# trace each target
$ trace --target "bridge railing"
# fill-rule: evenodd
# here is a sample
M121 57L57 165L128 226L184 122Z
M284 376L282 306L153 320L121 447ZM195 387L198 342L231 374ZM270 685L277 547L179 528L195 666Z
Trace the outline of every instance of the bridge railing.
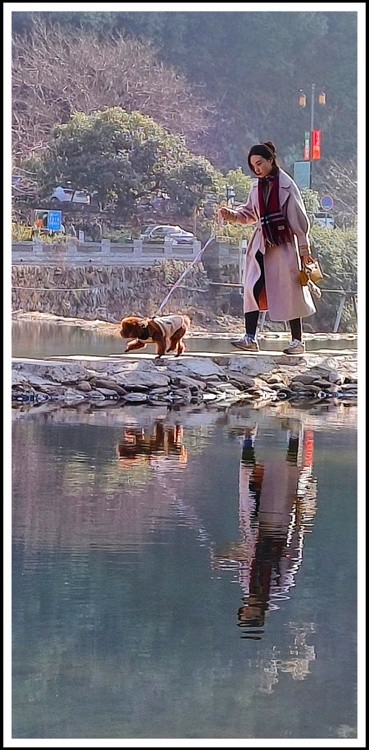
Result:
M36 239L32 241L12 242L12 265L58 265L62 264L66 267L86 265L120 266L124 265L149 266L166 259L191 261L195 258L201 247L200 241L196 240L192 243L180 244L174 244L169 240L164 240L163 244L147 244L138 239L131 242L115 243L105 239L100 242L82 242L73 239L56 244L46 243Z

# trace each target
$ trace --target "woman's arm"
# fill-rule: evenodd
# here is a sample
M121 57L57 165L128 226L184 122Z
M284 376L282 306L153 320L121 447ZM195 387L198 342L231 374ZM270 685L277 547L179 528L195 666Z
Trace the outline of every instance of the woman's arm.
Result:
M222 220L228 223L236 223L246 225L250 225L256 223L258 219L252 198L252 190L246 203L236 209L231 209L225 206L219 209L219 215Z

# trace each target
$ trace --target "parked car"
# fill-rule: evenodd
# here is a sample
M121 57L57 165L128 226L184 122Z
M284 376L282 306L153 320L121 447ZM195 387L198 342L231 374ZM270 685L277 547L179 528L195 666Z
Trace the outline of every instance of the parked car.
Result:
M144 243L157 242L163 242L165 238L170 238L173 244L192 244L197 239L194 234L183 229L177 225L153 225L147 227L140 235L139 239Z
M69 187L57 186L53 191L49 198L50 202L54 203L61 202L67 202L87 204L91 204L91 197L87 190L75 190Z

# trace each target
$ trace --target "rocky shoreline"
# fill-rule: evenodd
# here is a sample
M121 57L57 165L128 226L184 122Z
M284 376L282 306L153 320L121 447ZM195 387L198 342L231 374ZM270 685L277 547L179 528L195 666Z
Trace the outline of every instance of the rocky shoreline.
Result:
M90 357L67 358L55 357L51 360L18 359L12 361L12 405L16 407L22 404L39 405L48 401L60 406L87 402L96 403L111 401L123 404L160 404L177 405L207 403L220 403L224 405L238 403L265 405L284 400L294 404L304 402L310 405L322 402L355 404L357 399L357 352L343 353L328 352L289 356L279 353L252 353L232 351L228 354L195 355L187 354L177 358L171 355L158 360L151 354L123 354L108 358ZM105 321L88 321L48 316L38 313L28 313L20 317L27 320L52 319L57 323L88 328L109 335L116 326Z
M253 355L246 353L226 356L167 358L162 360L130 358L123 355L114 359L82 359L77 362L61 359L57 361L14 361L12 367L12 405L25 403L38 404L48 401L71 405L82 402L117 401L123 404L184 404L210 402L220 402L224 405L240 402L246 403L269 404L274 401L289 400L292 405L301 400L308 401L312 405L320 401L355 403L357 396L356 355L331 356L312 354L293 357Z

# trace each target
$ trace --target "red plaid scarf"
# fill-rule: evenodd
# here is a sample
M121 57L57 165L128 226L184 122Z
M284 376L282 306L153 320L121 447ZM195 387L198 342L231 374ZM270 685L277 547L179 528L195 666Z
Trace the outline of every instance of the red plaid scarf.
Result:
M267 177L258 180L258 194L260 217L262 230L265 241L272 245L281 245L291 240L291 231L287 221L280 209L279 200L279 169L275 173L271 172ZM266 202L265 203L264 194L265 184L271 182L271 188Z

